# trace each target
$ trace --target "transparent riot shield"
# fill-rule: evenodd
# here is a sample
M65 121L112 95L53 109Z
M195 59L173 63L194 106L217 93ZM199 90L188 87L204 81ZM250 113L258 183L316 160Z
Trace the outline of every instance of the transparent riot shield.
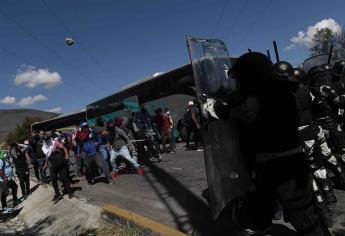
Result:
M329 54L324 54L315 56L309 58L304 61L302 69L303 69L305 73L308 73L310 69L317 66L324 65L328 64Z
M239 139L237 121L231 118L225 121L216 119L210 120L203 116L203 124L202 131L205 148L204 154L206 171L209 190L210 205L214 218L217 218L222 211L232 200L243 195L248 191L250 184L250 174L244 163L244 159L241 154ZM198 100L201 105L205 102L205 97L219 98L227 92L232 91L237 89L236 81L227 75L227 71L231 68L231 62L228 51L224 43L220 40L210 40L187 37L187 43L191 60L196 88Z

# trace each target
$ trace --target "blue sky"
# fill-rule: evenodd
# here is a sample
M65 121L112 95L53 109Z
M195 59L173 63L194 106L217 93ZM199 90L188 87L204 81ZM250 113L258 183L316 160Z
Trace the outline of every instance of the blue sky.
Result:
M74 35L76 42L72 47L65 46L64 39L69 35L66 29L48 10L41 0L1 0L0 5L0 26L1 30L0 45L0 108L31 108L45 110L60 108L61 112L80 111L87 104L112 93L127 84L161 71L168 71L189 62L188 52L185 41L185 34L201 37L222 39L227 45L231 55L240 55L248 49L265 52L268 47L273 55L272 44L273 39L277 40L281 59L297 64L303 61L309 54L305 42L308 28L325 19L333 19L338 25L343 25L345 21L344 11L345 1L341 0L326 1L318 0L301 1L263 0L244 0L240 1L228 0L209 1L201 0L185 0L165 1L151 0L147 1L137 0L116 1L110 0L58 0L45 0L46 3ZM303 37L295 40L295 47L290 50L283 50L292 43L290 39L300 31L306 32Z

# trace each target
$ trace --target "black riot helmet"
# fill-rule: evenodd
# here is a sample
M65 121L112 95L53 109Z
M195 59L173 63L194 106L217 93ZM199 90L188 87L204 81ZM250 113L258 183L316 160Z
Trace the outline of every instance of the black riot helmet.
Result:
M292 81L296 81L294 77L294 70L291 64L285 61L282 61L275 63L273 67L274 67L274 72L275 76L279 79L282 79Z
M324 64L324 65L317 66L310 69L307 75L310 81L310 84L313 86L317 86L326 85L330 86L331 84L331 70L329 65L328 64Z
M339 61L335 62L335 63L332 68L332 80L337 81L338 81L342 78L345 77L345 61Z
M306 74L301 68L297 67L298 68L294 68L294 76L295 78L298 82L308 84L308 82Z
M243 91L250 92L257 91L262 85L265 80L273 75L273 64L271 60L264 54L257 52L250 52L244 54L238 58L228 72L228 75L239 81L240 89Z

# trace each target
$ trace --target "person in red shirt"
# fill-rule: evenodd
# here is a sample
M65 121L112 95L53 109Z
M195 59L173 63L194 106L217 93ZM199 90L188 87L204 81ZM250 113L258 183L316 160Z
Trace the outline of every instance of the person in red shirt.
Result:
M172 132L170 127L171 127L168 115L167 114L163 112L162 108L158 108L155 112L156 114L154 118L154 122L155 122L160 133L162 143L163 147L163 153L169 153L167 152L174 153L174 146L172 136ZM168 151L166 145L166 144L167 138L168 138L170 142L170 146Z

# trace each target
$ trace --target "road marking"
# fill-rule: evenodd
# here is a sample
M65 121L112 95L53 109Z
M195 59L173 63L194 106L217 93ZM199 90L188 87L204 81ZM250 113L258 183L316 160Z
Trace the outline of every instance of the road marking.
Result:
M117 217L119 217L123 219L133 223L139 226L150 230L153 232L163 236L187 236L187 235L175 229L152 220L140 215L135 213L118 207L112 204L105 204L102 209L103 213L114 215L112 216Z

